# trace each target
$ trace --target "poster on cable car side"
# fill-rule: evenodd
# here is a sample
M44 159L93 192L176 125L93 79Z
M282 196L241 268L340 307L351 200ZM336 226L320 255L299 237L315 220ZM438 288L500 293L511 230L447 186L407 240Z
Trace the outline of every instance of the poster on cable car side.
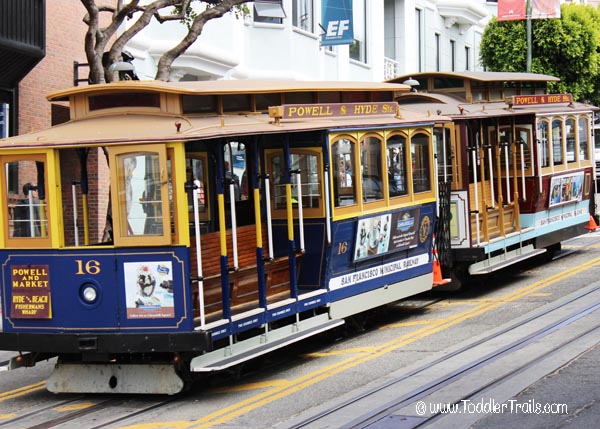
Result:
M172 318L175 314L174 308L172 268L171 261L149 261L147 262L138 262L124 263L124 269L126 296L127 318L132 319L167 318Z
M581 201L582 199L584 176L584 171L552 177L550 187L549 208L569 203Z
M395 251L411 248L417 246L418 230L417 226L420 213L420 209L417 208L365 218L359 220L355 241L354 263L356 262Z

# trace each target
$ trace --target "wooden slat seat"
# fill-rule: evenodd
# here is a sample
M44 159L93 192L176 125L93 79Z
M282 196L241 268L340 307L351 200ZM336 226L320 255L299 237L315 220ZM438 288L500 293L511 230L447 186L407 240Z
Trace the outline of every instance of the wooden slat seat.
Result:
M229 287L232 315L258 307L258 277L256 261L256 230L254 225L248 225L237 229L238 255L238 270L230 270L228 273L230 288ZM219 232L206 234L201 236L201 243L205 314L208 321L220 318L222 311L221 271L220 262L220 237ZM289 297L290 280L289 275L289 262L287 256L264 262L265 277L267 292L267 299L271 302L274 296L284 299ZM233 262L231 231L228 231L227 237L228 257L229 264ZM191 248L192 276L196 276L196 254L195 249ZM194 314L199 316L197 289L194 295ZM267 242L266 234L263 228L263 243ZM296 264L300 263L299 257Z

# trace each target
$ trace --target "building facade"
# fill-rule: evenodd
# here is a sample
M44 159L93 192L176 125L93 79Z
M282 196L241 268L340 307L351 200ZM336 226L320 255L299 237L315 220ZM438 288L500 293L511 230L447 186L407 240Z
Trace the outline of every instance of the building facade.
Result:
M325 0L284 0L278 1L260 0L250 5L249 16L235 18L234 13L208 22L199 38L191 48L173 63L171 80L200 80L252 78L314 80L355 80L378 81L390 79L397 75L426 70L479 70L478 48L485 25L495 11L496 3L480 0L352 0L354 41L352 45L321 46L321 36L324 32L321 9ZM135 58L136 70L141 79L154 77L159 56L183 37L186 28L176 21L162 24L153 23L128 44L127 49ZM268 4L275 16L266 16L261 3ZM280 3L279 9L273 3Z

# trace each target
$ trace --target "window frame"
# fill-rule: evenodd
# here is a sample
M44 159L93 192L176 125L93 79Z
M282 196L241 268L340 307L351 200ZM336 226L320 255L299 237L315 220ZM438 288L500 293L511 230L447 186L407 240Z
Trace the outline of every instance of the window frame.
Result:
M303 147L301 148L290 148L290 155L303 155L316 156L317 164L316 168L318 180L318 190L319 194L318 201L318 207L302 207L303 218L322 218L325 214L324 200L323 152L320 147ZM275 148L271 149L266 149L264 155L266 171L270 178L274 177L271 160L276 156L280 156L283 161L285 156L283 148ZM277 208L274 201L275 197L275 192L270 192L271 204L271 214L274 219L287 219L287 208ZM293 217L298 218L298 205L293 205ZM270 185L274 188L275 184L270 181ZM302 182L303 186L309 183ZM294 186L293 181L290 185Z
M169 181L167 165L167 151L165 146L160 144L148 144L141 146L117 146L108 148L111 168L110 173L111 185L110 183L112 220L113 224L113 235L115 247L136 246L153 246L170 245L172 241L171 226L171 220L169 202L169 193L168 189ZM121 211L127 202L120 195L119 167L118 157L129 154L134 155L151 154L156 152L159 162L159 183L161 192L162 234L141 234L132 236L124 235L122 229Z
M53 244L53 235L54 231L53 224L53 204L54 198L49 192L53 186L49 181L49 176L50 162L51 158L50 153L36 152L11 155L0 155L0 163L3 167L4 173L0 175L0 181L2 200L1 202L2 206L1 214L4 226L2 232L4 239L4 247L41 248L50 248ZM47 220L46 218L47 233L45 237L10 237L9 230L9 217L7 178L5 167L8 164L21 161L26 161L43 162L45 166L44 172Z

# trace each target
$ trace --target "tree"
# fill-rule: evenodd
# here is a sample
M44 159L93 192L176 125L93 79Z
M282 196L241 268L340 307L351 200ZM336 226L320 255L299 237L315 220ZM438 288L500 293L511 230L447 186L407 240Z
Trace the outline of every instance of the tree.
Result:
M598 82L600 75L600 12L595 7L583 5L562 4L560 19L532 19L532 55L531 72L552 75L560 78L560 82L549 84L549 91L561 93L566 92L571 93L576 100L588 100L597 105L600 104L600 86ZM487 70L521 72L526 71L526 21L498 21L495 17L485 28L480 47L480 62Z
M84 21L88 26L84 42L86 55L90 70L89 83L103 83L112 81L112 74L108 72L109 65L121 60L122 52L126 44L137 34L155 19L161 24L168 21L178 20L187 25L188 33L178 44L163 54L158 63L157 73L154 79L168 81L172 63L194 43L200 35L206 22L213 19L221 17L231 11L247 13L246 4L254 0L154 0L150 1L132 0L113 0L111 5L98 5L96 0L80 0L87 12ZM118 32L125 20L134 20L133 24L120 34ZM193 2L204 4L205 9L198 14L192 6ZM105 20L109 23L105 26L101 26Z

